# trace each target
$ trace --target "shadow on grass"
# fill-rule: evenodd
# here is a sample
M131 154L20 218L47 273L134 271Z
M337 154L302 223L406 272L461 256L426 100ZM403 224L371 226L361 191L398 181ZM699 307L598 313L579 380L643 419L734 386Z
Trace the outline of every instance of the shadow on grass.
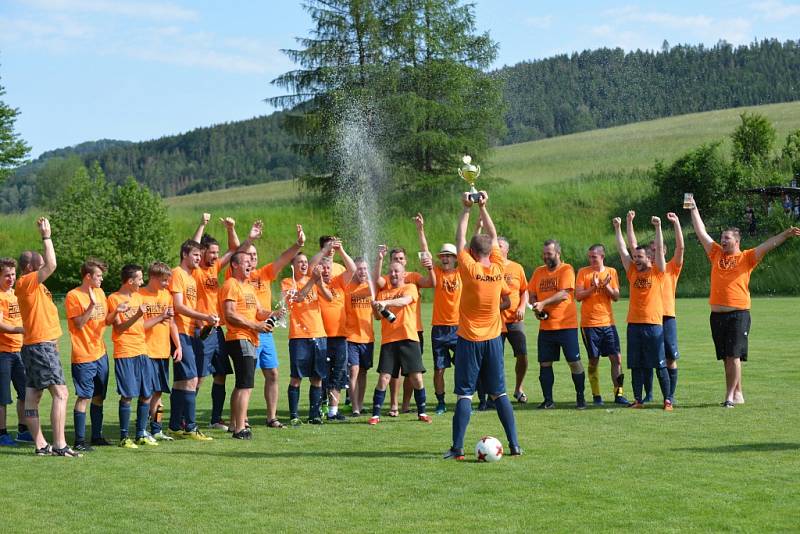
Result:
M187 455L192 456L205 455L219 457L242 458L246 459L285 458L382 458L400 458L429 459L438 455L430 451L393 451L389 450L373 451L287 451L276 452L256 451L229 451L195 450L193 451L170 451L170 455Z
M690 447L673 449L679 451L705 453L732 453L755 452L768 452L783 451L800 450L800 443L774 442L767 442L763 443L753 443L704 447Z

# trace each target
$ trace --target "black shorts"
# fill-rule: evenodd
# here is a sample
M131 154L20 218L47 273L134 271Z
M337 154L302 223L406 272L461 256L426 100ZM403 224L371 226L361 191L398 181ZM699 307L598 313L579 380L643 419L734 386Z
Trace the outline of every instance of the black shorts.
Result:
M411 373L425 373L426 371L423 364L419 341L402 340L381 345L381 348L377 372L381 374L389 374L395 378L399 377L401 369L403 376L407 376Z
M721 360L730 357L738 358L742 361L747 361L748 351L748 337L751 324L751 318L749 310L739 310L730 312L710 312L710 324L717 360Z
M228 355L232 361L235 377L235 389L252 389L254 386L254 380L256 365L256 353L255 346L248 340L230 340L226 342L226 350Z
M511 323L506 323L507 332L501 334L503 342L508 341L512 348L514 357L527 356L527 347L526 336L524 332L524 323L520 322L515 322Z

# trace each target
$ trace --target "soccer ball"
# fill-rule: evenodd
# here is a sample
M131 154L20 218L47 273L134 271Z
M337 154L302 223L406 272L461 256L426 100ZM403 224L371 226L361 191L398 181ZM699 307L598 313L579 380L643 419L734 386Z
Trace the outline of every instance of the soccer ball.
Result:
M475 454L478 462L494 462L498 461L503 457L504 451L501 442L496 438L489 436L485 436L477 442L475 449Z

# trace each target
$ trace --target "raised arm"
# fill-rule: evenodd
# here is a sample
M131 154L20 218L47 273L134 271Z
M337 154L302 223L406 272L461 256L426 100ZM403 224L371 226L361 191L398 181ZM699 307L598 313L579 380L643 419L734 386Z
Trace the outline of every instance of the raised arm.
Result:
M792 226L779 234L775 235L756 247L755 251L756 259L759 260L768 252L781 245L790 237L800 237L800 228Z
M384 258L387 252L387 248L386 245L379 245L378 248L377 258L373 269L372 278L372 282L374 286L373 290L376 294L378 290L385 288L386 282L381 275Z
M295 243L284 251L273 263L273 267L276 273L281 271L297 254L304 246L306 239L302 225L298 224L296 226L297 237ZM256 222L260 224L261 220Z
M424 229L424 221L423 217L421 213L417 213L417 214L413 219L415 223L417 229L418 237L419 241L420 251L425 252L429 252L428 245Z
M691 199L691 207L689 208L693 226L696 235L707 254L709 252L714 241L708 233L707 233L705 225L700 215L694 199Z
M233 255L240 247L240 242L237 234L235 230L235 220L229 216L225 218L221 218L220 221L226 228L228 247L227 251L219 258L220 270L229 263ZM248 239L244 245L248 248L251 242L248 236Z
M628 271L631 263L631 257L625 243L621 229L621 218L615 217L612 221L615 232L615 239L622 264L625 270Z
M355 264L353 260L345 250L340 240L337 245L334 247L340 258L341 258L344 265L349 279L355 275L356 268Z
M203 213L201 216L201 220L192 238L195 242L200 243L203 235L207 226L210 221L211 215L210 213Z
M81 330L86 324L89 320L95 309L96 305L96 301L92 287L89 290L89 296L90 302L81 315L76 316L69 319L77 330Z
M466 246L466 233L469 222L470 210L473 204L469 197L469 193L463 193L462 198L462 202L463 208L458 220L456 234L455 238L457 251L460 253Z
M39 283L44 283L53 273L57 266L56 256L51 236L51 227L48 219L44 217L40 217L37 221L37 225L42 238L44 251L43 257L44 263L42 267L37 272L37 276Z
M655 264L659 271L664 272L666 269L666 262L664 253L663 236L660 217L654 216L650 218L655 230L655 238L654 242L655 246Z
M481 191L479 201L480 215L486 232L491 238L493 248L498 247L497 233L495 226L487 209L488 195L487 191Z
M630 253L635 250L638 244L633 225L633 221L635 217L635 210L628 210L626 218L626 234L628 249Z
M685 250L684 238L679 218L675 213L669 212L667 215L667 219L672 223L675 236L675 249L673 259L678 266L682 266L684 259L684 248Z

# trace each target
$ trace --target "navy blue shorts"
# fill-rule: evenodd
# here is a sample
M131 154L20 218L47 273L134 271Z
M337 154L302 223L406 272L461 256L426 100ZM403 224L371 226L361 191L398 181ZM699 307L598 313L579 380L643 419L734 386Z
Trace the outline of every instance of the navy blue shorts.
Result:
M204 377L209 375L222 376L234 373L226 349L224 333L222 327L213 327L208 336L204 339L199 338L201 329L195 329L195 337L196 341L195 350L196 366L199 377Z
M323 337L318 338L297 338L289 340L290 366L290 376L293 378L303 378L305 377L327 379L327 339Z
M584 346L587 352L587 357L591 359L596 359L600 357L616 356L621 353L621 346L616 326L589 327L581 328L581 333Z
M663 329L662 325L644 324L634 324L627 325L627 366L629 369L638 368L644 368L649 369L666 367L666 362L664 350L664 342Z
M511 345L514 357L527 356L527 342L524 330L524 323L520 322L516 322L512 323L506 323L507 332L501 334L504 344L507 339L510 345Z
M128 358L118 358L114 360L115 364L115 375L117 386L117 392L122 398L150 397L153 392L153 378L152 373L153 369L148 356L144 355L139 355Z
M96 361L83 363L73 363L71 366L71 372L76 395L78 398L90 399L97 396L103 399L106 398L109 376L109 370L108 355L104 355Z
M663 322L664 347L666 359L674 360L678 360L679 356L676 317L664 316Z
M374 342L364 343L355 343L347 341L348 363L351 366L358 366L362 369L367 370L373 368L374 348Z
M182 358L180 361L173 364L173 372L175 381L189 380L198 377L198 373L196 365L195 349L199 344L199 339L185 334L179 334L180 346L181 344Z
M169 385L169 362L170 358L150 358L150 362L152 370L153 384L153 392L170 393L171 391Z
M505 378L502 336L497 337L487 341L470 341L458 336L455 358L454 385L454 394L462 396L471 396L475 393L479 378L482 385L482 390L493 396L498 396L505 393Z
M347 341L345 337L327 337L328 378L327 385L329 389L336 389L338 390L347 388L349 384L349 379L347 371L348 357Z
M257 348L257 368L264 369L277 369L279 365L277 352L273 335L270 331L266 333L262 332L259 335L259 345Z
M11 392L11 386L13 385L19 401L24 401L25 397L25 384L26 378L24 366L19 352L10 353L8 352L0 352L0 405L8 405L13 403Z
M563 351L565 358L567 362L574 362L580 360L580 355L577 328L570 329L550 330L539 330L537 344L539 362L552 362L560 360L560 353Z
M431 342L433 355L434 369L442 369L451 367L455 352L458 339L457 332L458 326L433 325L431 331Z

